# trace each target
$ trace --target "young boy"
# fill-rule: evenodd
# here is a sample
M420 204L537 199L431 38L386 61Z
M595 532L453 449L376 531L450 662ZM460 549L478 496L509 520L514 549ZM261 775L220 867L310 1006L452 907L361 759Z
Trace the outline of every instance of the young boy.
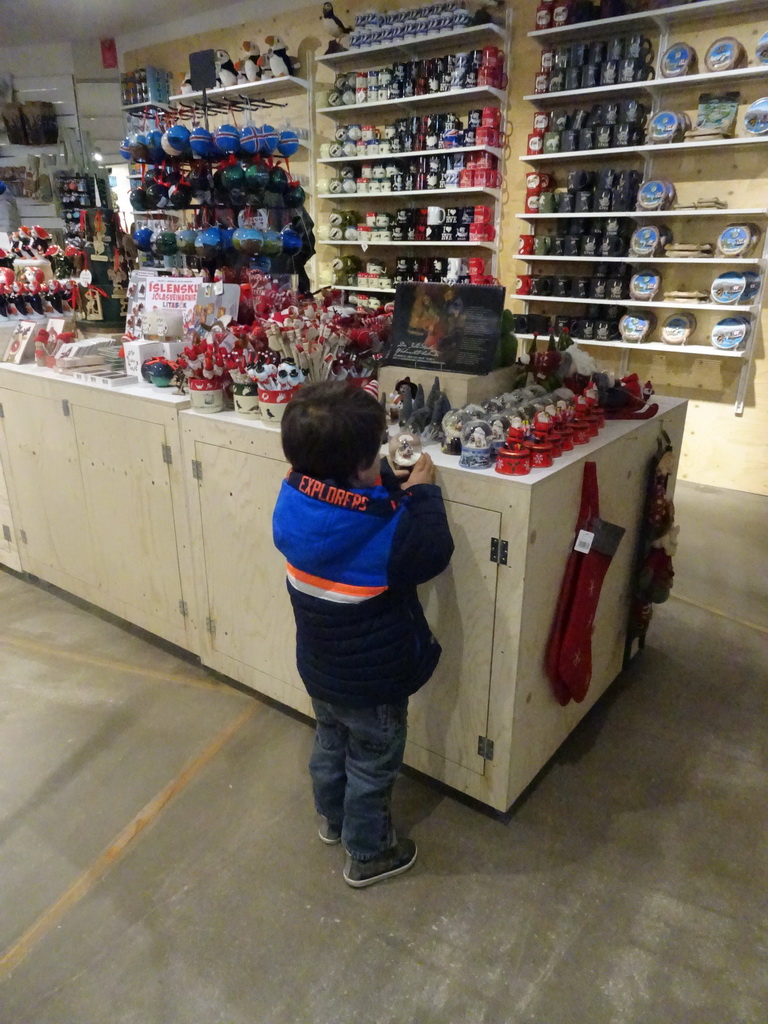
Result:
M387 417L375 398L345 383L322 383L304 387L288 405L282 423L282 445L291 469L281 489L273 517L274 543L287 559L288 587L296 620L298 670L312 700L317 723L310 768L316 807L323 819L319 837L328 844L342 842L347 854L343 877L350 886L363 887L408 870L416 860L416 844L408 838L397 840L391 822L390 799L405 747L408 697L428 681L442 650L428 627L415 588L443 571L451 559L453 544L432 460L425 453L409 473L394 474L378 455Z

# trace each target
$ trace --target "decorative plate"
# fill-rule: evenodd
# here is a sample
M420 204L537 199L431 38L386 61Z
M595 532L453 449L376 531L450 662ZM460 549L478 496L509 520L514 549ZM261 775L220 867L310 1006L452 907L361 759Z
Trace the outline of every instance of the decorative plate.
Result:
M710 294L712 301L719 304L737 304L743 296L748 285L744 274L737 272L727 272L718 276L712 284Z
M683 124L680 115L673 111L662 111L655 115L651 120L648 132L649 139L654 142L658 143L673 142L682 134Z
M724 37L715 41L708 50L705 57L705 67L711 72L718 72L731 70L739 66L743 60L745 55L744 49L740 42L733 37Z
M630 285L630 295L633 300L638 301L649 301L653 299L657 293L661 285L661 278L659 274L653 271L636 274L631 278Z
M745 117L745 127L747 132L752 135L761 135L768 134L768 97L763 97L751 105L746 112Z
M632 236L630 243L630 254L639 257L648 257L655 256L660 250L662 243L662 238L660 229L654 225L649 225L638 228Z
M669 316L662 326L660 334L662 342L672 345L684 345L696 329L697 323L695 316L690 313L676 313Z
M627 314L621 318L619 325L619 329L622 339L626 342L636 343L643 342L647 337L653 326L654 319L650 316L640 314L634 315Z
M653 180L645 183L641 186L638 195L638 207L643 210L659 210L667 208L669 204L669 198L666 183L660 180Z
M743 317L730 317L717 322L712 331L711 340L714 347L723 350L735 350L742 346L749 338L751 331L751 325L749 320Z
M732 224L725 228L717 240L717 254L726 257L741 257L748 256L755 244L756 238L751 226L747 224Z
M672 78L681 77L689 74L697 59L696 50L686 43L675 43L666 50L662 57L660 66L661 78Z

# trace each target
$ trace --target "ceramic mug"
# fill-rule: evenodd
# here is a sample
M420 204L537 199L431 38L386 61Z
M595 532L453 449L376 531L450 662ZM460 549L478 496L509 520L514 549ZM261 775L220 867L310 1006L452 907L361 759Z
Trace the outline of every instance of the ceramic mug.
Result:
M430 226L436 226L444 224L446 220L446 210L442 207L432 206L427 208L426 223Z

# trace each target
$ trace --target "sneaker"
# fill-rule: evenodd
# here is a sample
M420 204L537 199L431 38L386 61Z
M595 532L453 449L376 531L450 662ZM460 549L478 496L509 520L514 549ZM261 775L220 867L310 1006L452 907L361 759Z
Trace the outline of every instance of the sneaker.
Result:
M324 844L331 845L338 845L341 841L341 827L331 823L325 817L321 817L321 823L319 831L319 837Z
M356 860L349 856L343 872L343 876L348 885L358 888L369 886L381 880L401 874L411 868L417 859L417 848L415 842L407 837L398 841L396 845L372 860L363 862Z

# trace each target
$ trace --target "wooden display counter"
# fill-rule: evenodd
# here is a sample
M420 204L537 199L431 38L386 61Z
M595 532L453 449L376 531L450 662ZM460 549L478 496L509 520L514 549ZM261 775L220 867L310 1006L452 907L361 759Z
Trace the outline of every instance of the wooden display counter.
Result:
M19 567L0 550L0 561L54 584L180 646L196 649L195 626L191 613L192 572L177 417L179 409L189 406L187 399L153 387L138 385L114 389L80 382L45 368L0 365L0 448L13 520L14 552L18 552Z
M295 669L293 617L286 588L284 561L272 545L271 518L277 492L286 472L277 428L231 414L205 415L191 411L183 398L139 386L114 393L31 367L0 367L0 456L5 474L20 567L200 655L204 664L308 715L312 708ZM501 811L510 806L621 670L632 565L649 464L663 427L679 454L686 412L685 401L661 398L659 415L651 421L608 423L597 439L556 461L554 467L517 478L458 468L458 461L432 448L457 550L448 571L422 588L422 602L444 652L436 675L412 700L406 763ZM593 680L585 703L562 708L554 699L543 671L543 656L577 516L584 460L597 462L602 516L627 530L606 577L593 635ZM506 563L493 560L496 548L506 555ZM12 563L0 546L0 562Z
M437 465L456 548L451 565L442 576L423 587L421 595L430 623L445 652L435 676L411 701L406 763L497 809L508 808L622 669L631 572L649 465L662 427L668 433L678 455L687 403L676 399L660 399L661 413L651 421L609 423L593 442L561 457L553 467L518 479L458 468L458 460L428 447ZM189 504L192 535L204 538L195 548L195 576L200 614L208 624L200 643L204 663L308 715L311 705L295 668L293 618L285 582L284 560L272 545L271 518L277 492L286 471L277 428L244 421L233 414L207 416L185 410L180 416L185 457L196 492ZM593 639L594 680L584 704L562 708L553 698L541 664L579 508L584 460L597 462L602 516L627 529L605 581ZM506 542L506 565L492 560L492 546Z

